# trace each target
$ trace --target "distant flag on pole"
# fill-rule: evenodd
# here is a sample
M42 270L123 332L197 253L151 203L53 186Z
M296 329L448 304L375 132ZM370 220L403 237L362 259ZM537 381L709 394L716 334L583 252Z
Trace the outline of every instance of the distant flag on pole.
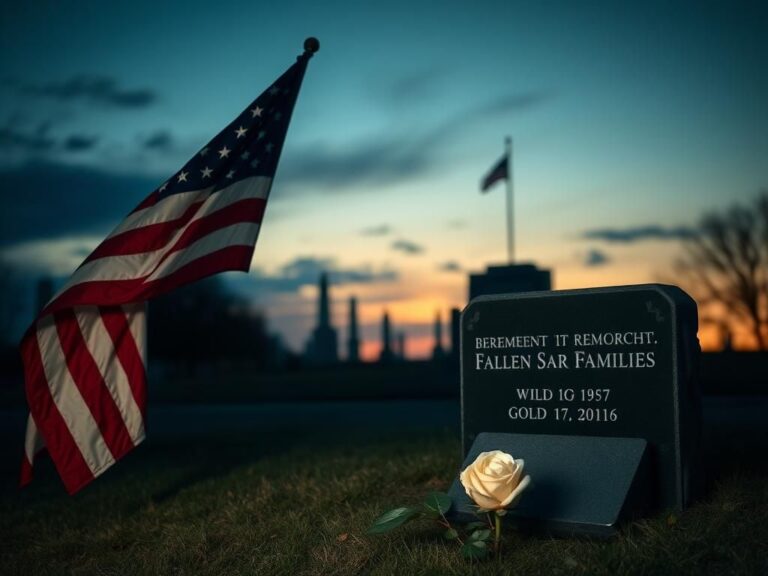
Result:
M22 486L31 482L34 457L44 447L48 451L68 492L73 494L92 481L144 439L146 396L145 301L173 289L218 272L249 269L271 186L307 63L320 44L310 37L298 61L158 189L152 192L84 261L54 298L47 304L24 335L21 345L29 414L21 479Z
M506 152L486 175L482 180L480 190L483 193L487 192L496 182L508 179L509 175L509 156Z

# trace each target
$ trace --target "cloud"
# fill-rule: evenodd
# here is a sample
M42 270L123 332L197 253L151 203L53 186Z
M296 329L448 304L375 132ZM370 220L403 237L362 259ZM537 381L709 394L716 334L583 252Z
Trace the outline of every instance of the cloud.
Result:
M321 142L293 150L281 160L280 182L308 191L323 188L334 192L376 190L376 185L389 185L407 182L426 175L440 167L440 155L445 144L462 133L471 122L515 111L527 110L539 105L550 97L547 93L539 91L528 91L508 94L474 107L467 108L454 114L448 114L443 121L431 127L414 128L409 134L397 136L376 135L347 147L334 147Z
M692 228L684 226L670 227L665 227L657 225L646 225L648 226L631 227L622 229L610 228L596 229L588 230L582 233L581 238L589 240L598 240L611 243L631 243L650 240L682 240L691 238L696 235L696 230Z
M468 111L469 115L479 117L494 116L516 112L526 111L539 106L551 98L551 94L544 91L525 91L508 93Z
M78 75L61 82L55 82L40 84L28 83L17 81L13 82L19 92L60 101L72 101L81 100L113 107L129 109L136 109L148 107L156 101L157 97L156 93L148 89L125 89L120 87L116 79L108 76L88 75Z
M87 255L93 251L102 239L102 236L82 236L75 235L53 239L39 239L22 242L0 250L2 258L20 271L31 274L44 274L56 276L68 276L77 268Z
M63 144L65 150L72 152L86 151L94 148L98 141L98 137L73 134L66 139Z
M369 227L361 230L361 235L366 236L384 236L389 234L392 232L392 228L388 225L382 223L381 225Z
M463 268L458 262L454 261L446 261L439 264L438 267L439 270L445 272L462 272Z
M422 139L422 146L431 149L459 136L470 126L474 123L490 119L496 119L507 114L528 111L541 105L552 97L550 93L543 91L532 91L514 92L502 95L494 99L461 110L448 117L440 124L434 127L427 136Z
M104 234L115 225L158 184L153 179L109 173L81 166L70 166L48 162L34 161L0 170L0 189L8 195L12 193L12 202L7 200L0 214L0 246L6 246L34 239L51 238L88 234Z
M0 128L0 150L10 151L14 150L34 153L47 151L53 148L56 144L55 140L48 136L50 125L46 123L42 123L34 131L23 131L13 126L11 122L8 122L5 127Z
M391 249L402 252L406 254L413 255L420 254L424 252L424 248L417 244L407 240L401 239L392 242Z
M526 91L509 93L477 105L468 107L448 115L439 123L433 126L417 138L411 136L415 152L420 153L425 159L424 166L429 169L443 146L448 142L465 137L465 133L473 124L490 119L496 119L507 114L526 111L537 107L552 97L549 93L542 91Z
M322 273L328 273L329 282L333 285L360 284L368 284L376 282L391 282L397 280L399 276L395 270L387 269L376 270L369 265L365 265L354 267L339 267L333 258L323 258L304 256L295 259L283 265L276 273L268 274L257 268L252 270L248 276L239 276L231 279L236 285L240 285L241 291L245 286L250 290L257 290L282 293L298 292L303 286L316 286Z
M423 101L433 102L434 98L444 91L443 84L449 70L436 65L422 70L408 72L397 77L382 90L377 87L377 94L382 95L393 103L399 105L406 103L412 106L414 102ZM551 91L536 89L514 91L500 95L481 104L465 108L459 115L465 119L476 119L480 117L519 112L535 108L551 99L554 95Z
M583 261L583 265L587 267L596 267L604 265L610 262L610 257L604 252L600 250L596 249L590 249L584 257Z
M163 130L159 130L142 141L142 147L148 150L166 151L172 148L173 144L173 138L170 132Z
M415 72L411 72L403 75L395 79L384 92L388 96L392 103L399 105L405 103L412 105L415 100L427 100L439 90L440 81L445 75L445 69L440 69L436 67L431 67Z
M49 136L51 126L51 122L41 122L35 127L25 126L24 120L18 116L11 116L6 122L5 126L0 129L0 150L13 154L21 153L22 157L27 158L31 156L40 157L57 149L61 149L67 152L77 152L92 149L96 145L98 138L94 136L88 136L81 134L73 134L62 140Z
M466 228L467 224L467 221L463 219L452 219L454 220L450 220L447 224L448 228L453 229L461 229Z
M282 183L310 190L320 187L336 191L359 190L372 184L392 184L410 180L429 171L434 162L433 151L417 139L391 139L387 141L377 138L371 138L352 147L341 149L320 145L314 145L294 151L283 158L279 178Z

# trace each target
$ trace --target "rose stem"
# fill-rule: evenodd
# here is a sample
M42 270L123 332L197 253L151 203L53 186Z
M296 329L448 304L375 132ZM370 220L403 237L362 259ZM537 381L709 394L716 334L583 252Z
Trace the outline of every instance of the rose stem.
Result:
M495 513L495 552L498 558L499 552L500 543L501 529L501 516Z
M447 519L443 512L438 509L438 511L440 514L443 520L444 521L439 523L443 524L446 528L452 529L452 527L450 523ZM457 531L457 542L459 546L463 546L464 542L463 541L460 537Z

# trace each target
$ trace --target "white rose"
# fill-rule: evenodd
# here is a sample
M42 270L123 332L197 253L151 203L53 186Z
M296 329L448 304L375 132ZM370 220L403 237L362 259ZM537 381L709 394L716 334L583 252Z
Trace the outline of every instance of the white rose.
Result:
M498 450L480 453L473 463L460 473L460 480L468 496L483 510L501 510L514 506L530 482L530 476L522 476L525 462L521 459L516 460L510 455Z

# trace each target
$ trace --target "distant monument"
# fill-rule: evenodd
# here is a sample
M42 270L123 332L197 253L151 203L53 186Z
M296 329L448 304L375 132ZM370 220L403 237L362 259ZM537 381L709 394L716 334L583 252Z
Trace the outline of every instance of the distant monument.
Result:
M452 308L450 312L450 354L453 359L458 360L460 348L460 328L461 310L457 308Z
M275 333L275 334L268 334L267 345L268 352L266 355L266 366L273 369L280 369L285 367L288 361L289 353L280 335Z
M385 311L382 321L382 347L379 358L379 361L383 363L390 363L394 358L392 347L391 338L390 322L388 313Z
M308 363L316 365L326 365L338 363L338 343L336 330L331 325L327 274L323 273L320 278L319 289L318 316L318 325L313 331L307 345L305 357Z
M513 264L497 266L489 266L485 273L475 274L470 274L469 295L470 300L478 296L487 295L551 290L551 270L541 269L532 264Z
M355 297L350 297L349 302L349 320L347 348L347 361L351 363L356 363L360 361L359 352L359 342L357 316L357 301Z
M440 312L437 311L434 324L434 343L432 359L437 361L442 360L445 356L445 351L442 342L442 324Z
M721 352L728 353L733 351L733 335L731 330L729 326L726 322L720 322L719 325L721 336Z
M398 340L398 356L401 361L406 361L406 335L404 331L400 331L398 334L397 342Z

